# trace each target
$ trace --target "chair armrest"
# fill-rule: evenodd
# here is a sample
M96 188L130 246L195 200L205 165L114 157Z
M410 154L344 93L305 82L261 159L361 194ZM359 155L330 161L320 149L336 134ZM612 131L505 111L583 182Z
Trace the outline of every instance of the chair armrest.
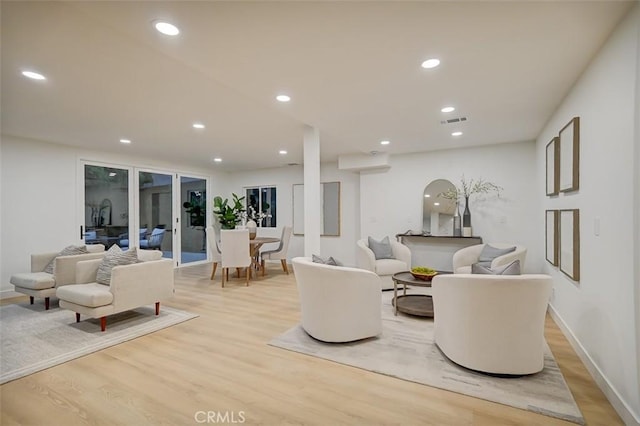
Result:
M399 242L395 241L391 241L391 244L394 257L398 260L402 261L407 264L409 270L411 269L412 259L411 252L409 248L405 245Z
M77 261L75 268L75 280L77 284L83 284L95 282L97 277L97 271L102 261L101 258L96 259Z
M54 276L56 287L64 285L77 283L76 278L76 266L78 262L88 260L96 259L101 260L106 253L102 252L90 253L75 255L61 256L56 257L54 264Z
M478 261L478 258L485 244L479 244L460 249L454 253L452 261L453 267L453 272L456 273L457 269L464 266L469 266Z
M113 304L115 313L172 298L174 290L174 280L173 261L169 259L161 260L144 262L128 265L117 266L112 269L110 289L114 296Z
M31 254L31 272L43 272L45 268L58 254L58 252L47 252L49 253Z
M367 270L375 272L375 263L376 261L375 256L372 250L366 246L364 242L361 240L357 241L356 262L358 268Z

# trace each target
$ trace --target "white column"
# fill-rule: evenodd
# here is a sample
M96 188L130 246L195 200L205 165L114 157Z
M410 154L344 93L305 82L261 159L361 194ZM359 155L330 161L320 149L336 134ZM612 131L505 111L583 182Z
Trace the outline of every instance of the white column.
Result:
M306 257L311 257L312 254L320 255L321 204L320 193L320 146L319 131L316 127L305 126L304 133L304 238L304 253Z

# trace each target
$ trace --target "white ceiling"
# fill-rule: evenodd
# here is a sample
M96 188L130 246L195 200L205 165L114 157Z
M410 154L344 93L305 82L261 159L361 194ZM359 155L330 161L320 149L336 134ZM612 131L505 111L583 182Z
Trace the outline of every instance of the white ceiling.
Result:
M320 128L322 161L335 161L340 154L380 151L395 154L535 139L569 89L634 1L460 2L263 2L96 2L15 2L1 1L1 126L4 134L116 152L123 152L231 171L301 163L304 124ZM158 18L170 21L182 30L174 39L156 32L151 23ZM21 77L22 69L35 69L48 77L43 83ZM443 61L437 69L421 69L421 61L433 57ZM444 118L469 117L463 125L439 124ZM277 93L288 93L293 100L285 105L274 100ZM190 126L195 120L205 123L206 129L197 131ZM439 111L446 104L458 109L448 115ZM131 146L118 143L120 137L133 140ZM449 134L456 129L465 133L457 139ZM223 157L223 163L213 165L213 156ZM378 143L385 138L392 142L386 148ZM285 156L278 155L280 148L290 152Z

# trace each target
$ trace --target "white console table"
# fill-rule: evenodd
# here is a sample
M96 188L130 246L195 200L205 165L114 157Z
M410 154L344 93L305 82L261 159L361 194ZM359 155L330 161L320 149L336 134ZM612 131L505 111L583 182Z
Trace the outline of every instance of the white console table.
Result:
M412 256L412 266L427 266L438 270L451 272L453 270L452 259L455 252L462 248L473 245L482 244L482 238L477 236L467 237L439 236L412 235L398 234L396 236L397 240L407 246L411 250Z

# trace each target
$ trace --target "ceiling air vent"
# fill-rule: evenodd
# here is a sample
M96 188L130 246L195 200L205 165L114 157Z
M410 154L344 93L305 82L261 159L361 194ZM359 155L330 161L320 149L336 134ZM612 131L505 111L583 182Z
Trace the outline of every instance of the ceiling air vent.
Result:
M465 122L467 121L467 117L460 117L456 118L453 118L445 120L440 121L440 123L444 125L448 124L452 124L456 123Z

